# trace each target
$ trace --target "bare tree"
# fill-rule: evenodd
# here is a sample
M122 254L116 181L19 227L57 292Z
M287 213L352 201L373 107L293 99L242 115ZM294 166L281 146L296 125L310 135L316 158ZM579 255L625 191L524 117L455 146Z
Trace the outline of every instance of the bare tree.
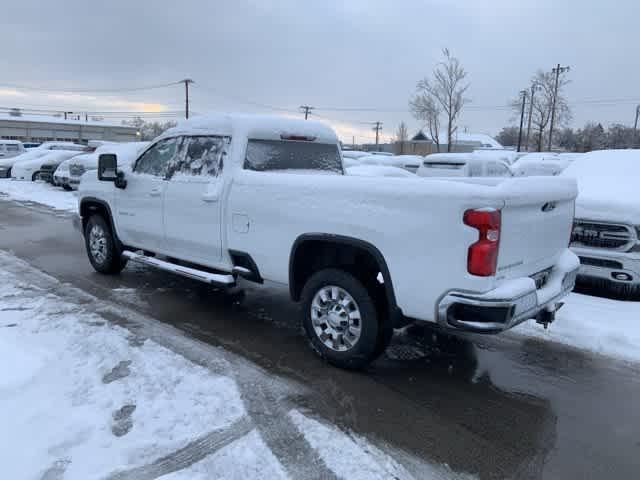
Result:
M406 125L404 121L399 124L397 131L396 130L395 142L399 144L400 154L404 154L404 149L405 143L408 139L408 130Z
M542 151L545 138L545 131L549 125L552 113L555 91L555 74L539 70L532 79L531 84L536 86L533 104L529 106L532 110L532 116L531 118L532 128L535 133L532 137L537 151ZM563 93L564 89L569 82L564 73L561 73L559 78L556 102L556 107L555 124L559 127L565 126L571 118L571 112L566 99ZM511 104L514 111L519 117L521 106L521 98L518 96L517 100L513 100Z
M176 122L172 121L168 121L161 123L157 121L149 122L146 121L140 117L135 117L132 119L123 121L122 123L129 126L135 127L140 134L139 139L143 141L151 140L158 136L168 129L176 126Z
M431 140L436 146L437 152L440 152L440 140L439 136L440 128L440 120L441 110L432 97L425 95L417 95L410 100L410 110L415 118L423 122L428 131L429 136Z
M453 56L448 49L443 49L444 60L438 63L434 69L431 78L425 78L417 83L416 94L409 103L413 114L416 118L428 122L430 134L433 126L439 126L439 118L435 121L434 115L439 116L440 110L446 115L447 135L447 151L451 152L453 145L453 139L457 129L457 120L466 100L464 96L469 87L465 80L467 73L460 63L459 59ZM439 142L434 141L440 151Z

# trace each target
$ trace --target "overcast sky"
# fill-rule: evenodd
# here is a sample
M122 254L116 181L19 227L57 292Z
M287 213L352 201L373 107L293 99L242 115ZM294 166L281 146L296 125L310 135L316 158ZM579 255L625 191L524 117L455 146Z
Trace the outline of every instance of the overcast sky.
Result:
M113 89L162 84L190 77L196 82L192 89L192 110L199 113L217 110L293 114L301 103L316 106L317 118L331 122L346 142L355 134L359 143L374 137L366 122L382 121L385 141L392 135L402 119L410 125L411 134L420 127L407 111L407 102L419 79L429 74L447 46L468 71L470 101L459 124L470 131L496 134L513 116L504 106L524 87L537 69L550 69L557 63L570 66L571 83L566 92L574 113L573 126L581 126L588 120L632 124L636 103L640 103L640 63L637 58L640 21L639 0L493 0L408 0L404 1L342 0L305 1L299 0L199 0L111 1L83 0L43 1L4 1L0 18L0 106L7 107L103 111L175 111L183 108L183 90L179 85L137 92L69 94L65 91ZM23 90L10 85L42 87L61 90L49 92Z

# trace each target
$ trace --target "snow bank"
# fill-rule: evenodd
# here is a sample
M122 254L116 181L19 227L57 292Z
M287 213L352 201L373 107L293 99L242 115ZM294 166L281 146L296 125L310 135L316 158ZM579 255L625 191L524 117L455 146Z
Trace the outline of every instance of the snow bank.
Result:
M558 312L556 320L546 331L534 322L526 322L516 327L512 331L519 335L539 338L571 346L577 348L628 361L640 362L640 302L624 302L572 293L565 301L565 306Z
M569 178L576 178L580 192L576 204L576 218L615 222L621 222L640 226L640 200L638 196L638 178L640 178L640 150L606 150L590 152L575 161L560 175Z
M26 182L14 181L10 179L0 179L0 199L5 198L18 201L23 201L33 202L49 206L57 210L69 211L76 212L78 207L77 200L74 192L68 192L61 189L50 184L42 182Z

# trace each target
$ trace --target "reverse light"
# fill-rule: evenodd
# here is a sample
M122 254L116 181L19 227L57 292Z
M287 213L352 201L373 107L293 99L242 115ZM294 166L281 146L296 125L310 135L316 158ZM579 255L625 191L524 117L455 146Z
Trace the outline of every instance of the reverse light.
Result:
M479 234L478 240L469 247L468 252L467 267L470 274L478 276L492 276L496 274L501 224L501 212L498 210L473 209L465 211L463 218L464 224L478 230Z

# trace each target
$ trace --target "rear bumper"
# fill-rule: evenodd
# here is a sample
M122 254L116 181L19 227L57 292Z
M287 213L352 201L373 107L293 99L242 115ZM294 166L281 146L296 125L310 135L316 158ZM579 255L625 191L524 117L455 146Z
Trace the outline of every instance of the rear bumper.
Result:
M578 275L579 278L602 280L613 283L620 284L636 285L640 284L640 254L634 253L615 251L608 251L605 249L581 248L572 248L575 254L579 256L581 263Z
M578 258L567 249L552 268L545 284L541 288L536 289L535 281L528 277L509 280L493 290L483 293L466 292L453 290L444 295L438 306L437 316L439 325L445 329L483 333L495 333L509 329L527 320L552 315L561 305L560 300L573 290L578 272L579 266Z

